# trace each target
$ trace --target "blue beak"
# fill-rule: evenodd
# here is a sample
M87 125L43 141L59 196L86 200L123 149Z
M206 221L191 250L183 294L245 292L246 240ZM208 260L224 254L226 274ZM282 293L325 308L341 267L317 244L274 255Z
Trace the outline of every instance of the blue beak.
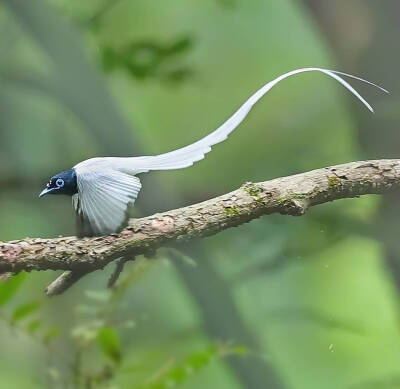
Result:
M39 198L40 198L46 195L47 194L51 193L54 189L55 188L46 188L39 194Z

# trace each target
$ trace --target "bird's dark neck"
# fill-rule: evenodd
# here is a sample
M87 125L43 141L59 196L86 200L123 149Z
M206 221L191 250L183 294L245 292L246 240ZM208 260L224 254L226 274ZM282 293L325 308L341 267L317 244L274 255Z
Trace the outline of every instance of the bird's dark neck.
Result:
M77 181L77 177L76 172L74 168L70 169L70 170L63 172L63 177L65 184L65 185L63 189L63 193L69 195L73 195L77 193L78 191Z

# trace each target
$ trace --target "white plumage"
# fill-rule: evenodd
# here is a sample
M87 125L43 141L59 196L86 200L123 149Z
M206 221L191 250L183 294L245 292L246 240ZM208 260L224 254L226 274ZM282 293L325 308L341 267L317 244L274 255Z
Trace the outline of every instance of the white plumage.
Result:
M133 204L141 188L141 184L139 178L128 174L122 173L115 169L104 168L104 169L93 168L93 165L89 164L86 166L81 166L77 170L77 179L78 193L73 196L73 205L78 217L78 234L86 236L95 235L106 235L118 231L121 226L126 219L129 204Z
M386 92L386 90L366 80L344 73L318 68L301 68L284 74L269 82L256 92L224 123L218 128L207 136L192 144L176 150L155 156L148 156L125 158L109 157L89 159L78 164L74 167L77 177L78 193L73 196L73 204L78 216L82 233L86 235L105 235L119 230L126 220L128 207L133 204L141 188L140 180L134 175L152 170L164 170L185 168L202 159L210 151L212 146L223 141L244 119L257 101L262 97L274 86L281 81L293 75L305 72L316 71L326 74L339 82L353 94L373 113L372 106L349 84L338 75L350 77L374 86Z

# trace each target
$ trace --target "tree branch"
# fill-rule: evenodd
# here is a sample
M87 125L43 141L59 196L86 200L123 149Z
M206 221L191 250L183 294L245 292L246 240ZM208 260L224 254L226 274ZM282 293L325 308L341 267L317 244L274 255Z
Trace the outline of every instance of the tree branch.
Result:
M45 290L46 295L50 297L61 294L78 281L90 271L78 271L80 272L65 271L50 284L49 284Z
M295 216L303 215L309 207L339 199L356 197L367 194L380 194L400 188L400 159L390 159L353 162L324 168L300 174L258 183L247 183L233 192L193 205L138 219L131 219L128 226L120 233L102 237L79 239L75 237L65 237L50 239L38 239L28 238L21 240L0 243L0 273L39 270L70 270L86 273L100 269L115 259L128 256L132 257L153 251L162 246L170 245L216 234L223 230L243 224L264 215L275 213L287 214Z

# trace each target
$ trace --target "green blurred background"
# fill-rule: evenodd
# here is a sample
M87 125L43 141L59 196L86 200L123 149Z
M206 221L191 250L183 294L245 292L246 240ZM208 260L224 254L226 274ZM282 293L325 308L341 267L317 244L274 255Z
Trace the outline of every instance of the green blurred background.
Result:
M377 110L373 116L337 84L322 74L310 73L288 79L267 95L229 140L214 148L205 160L188 169L142 175L144 186L132 214L139 216L197 202L234 189L246 181L259 181L338 163L369 158L398 157L399 133L399 1L362 0L191 0L148 1L142 0L1 0L0 5L0 239L4 241L26 237L51 237L74 234L74 217L69 198L36 197L50 176L92 156L145 155L165 152L192 143L218 126L255 90L274 77L298 67L321 66L356 74L385 86L392 94L384 96L372 88L353 83ZM44 296L44 287L56 277L55 272L22 273L0 284L0 388L110 388L327 389L400 388L399 298L400 290L399 195L344 200L314 208L301 218L272 215L182 248L182 253L161 251L151 260L140 258L127 265L116 289L108 290L106 285L112 266L87 276L65 294L50 299Z

